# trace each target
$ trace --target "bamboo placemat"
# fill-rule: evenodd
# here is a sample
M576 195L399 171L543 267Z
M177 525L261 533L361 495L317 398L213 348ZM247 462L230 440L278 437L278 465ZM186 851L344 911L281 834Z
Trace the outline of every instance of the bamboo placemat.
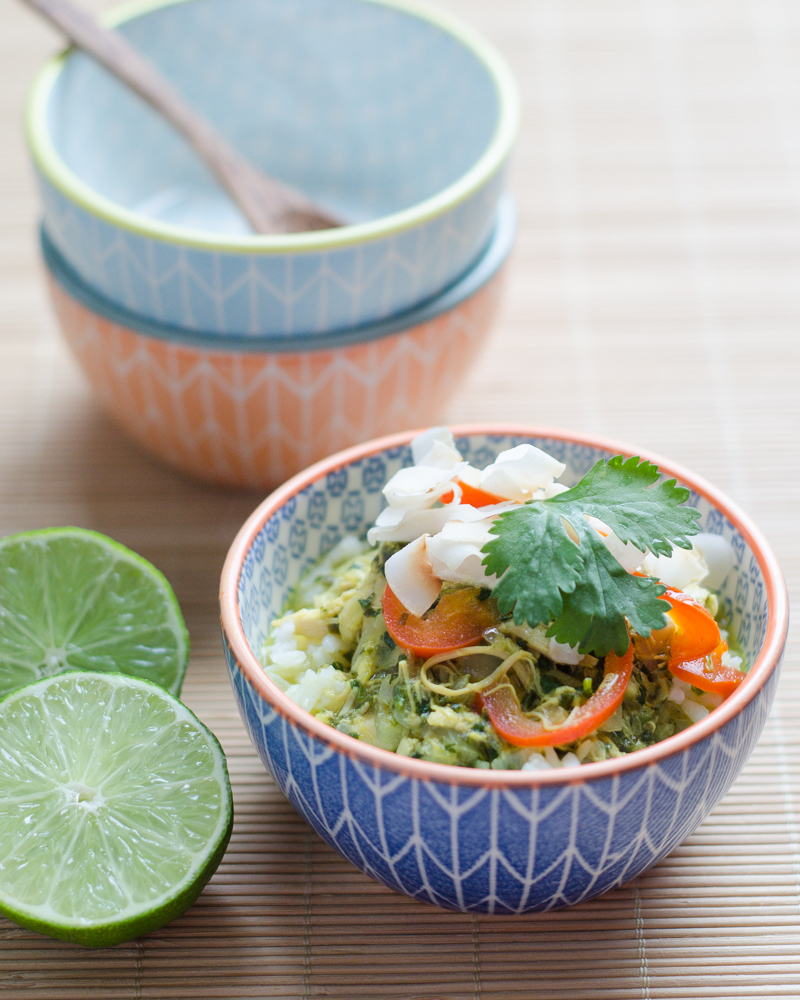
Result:
M0 21L0 533L71 522L104 531L153 559L174 583L194 642L184 698L218 734L229 757L238 814L231 846L218 873L186 916L143 940L106 951L90 951L45 939L0 919L0 992L27 1000L197 997L480 998L667 998L800 996L800 722L797 638L791 635L777 707L744 773L704 825L667 859L633 883L594 902L553 914L516 918L475 917L441 912L395 895L361 876L312 833L278 794L248 744L229 690L217 629L216 583L227 546L259 498L195 484L150 461L101 416L55 329L35 249L37 202L20 132L22 100L37 65L58 42L30 13L7 3ZM793 596L800 585L798 421L800 400L800 5L784 0L450 0L446 5L492 37L514 66L525 107L512 181L522 216L517 250L510 269L505 310L485 354L445 414L451 422L486 419L557 425L606 434L660 452L698 471L733 496L759 523L777 550Z

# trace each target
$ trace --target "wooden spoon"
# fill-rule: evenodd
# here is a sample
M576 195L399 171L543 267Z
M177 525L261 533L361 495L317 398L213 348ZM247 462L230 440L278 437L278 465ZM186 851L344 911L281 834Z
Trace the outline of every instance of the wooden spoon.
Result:
M234 200L257 233L287 233L334 228L345 224L291 187L262 173L232 148L203 117L192 108L157 69L117 32L102 28L89 14L73 6L70 0L25 0L59 28L77 46L92 56L160 112L185 136Z

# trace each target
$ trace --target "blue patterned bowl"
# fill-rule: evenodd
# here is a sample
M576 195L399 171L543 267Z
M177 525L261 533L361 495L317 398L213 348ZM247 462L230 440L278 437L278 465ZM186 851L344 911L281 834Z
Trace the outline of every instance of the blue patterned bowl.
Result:
M761 733L776 688L788 623L787 593L777 562L758 530L728 499L694 475L660 458L616 444L565 432L515 427L453 429L464 456L479 467L493 460L499 451L529 440L566 462L565 482L576 481L598 459L621 453L645 456L692 491L691 502L702 512L701 529L730 539L737 559L721 594L751 667L747 678L722 705L685 731L651 747L620 758L563 770L524 772L483 770L426 763L369 746L323 724L290 701L262 672L255 654L298 577L345 533L363 531L382 509L382 485L401 467L410 463L409 433L381 439L341 453L308 469L267 498L244 525L229 553L222 575L221 604L225 648L236 698L249 735L267 769L297 810L327 842L365 873L397 891L454 910L501 913L547 910L587 900L632 879L671 851L698 826L734 781Z
M34 85L28 107L27 134L43 197L45 229L56 248L84 282L103 297L147 319L191 330L247 336L323 334L394 316L432 298L468 271L489 241L507 159L515 137L519 109L515 87L503 60L483 39L448 16L395 0L167 0L142 4L115 17L117 25L240 150L269 173L292 184L352 223L337 230L257 237L188 146L155 112L86 55L72 50L47 64Z

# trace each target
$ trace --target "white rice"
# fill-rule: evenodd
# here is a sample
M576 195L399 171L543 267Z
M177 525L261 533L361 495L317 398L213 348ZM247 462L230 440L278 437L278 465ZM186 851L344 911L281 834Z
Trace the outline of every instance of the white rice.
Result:
M310 680L306 679L308 674L330 676L330 670L344 679L344 675L330 664L344 649L340 639L333 635L326 635L319 644L300 639L306 648L299 648L293 620L289 617L279 621L272 631L263 652L262 662L266 673L279 687L295 700L292 693L295 689L310 690L312 686ZM312 702L311 707L304 701L301 706L311 711L316 707Z
M323 710L338 712L344 705L351 693L351 686L343 672L330 665L318 670L307 669L298 682L287 689L286 693L294 702L307 711L316 712Z

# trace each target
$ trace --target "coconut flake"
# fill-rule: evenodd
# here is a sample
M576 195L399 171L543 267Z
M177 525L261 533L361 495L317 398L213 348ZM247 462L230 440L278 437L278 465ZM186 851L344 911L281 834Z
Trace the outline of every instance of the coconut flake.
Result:
M441 581L434 572L427 550L428 534L423 534L390 557L385 564L385 576L389 586L403 606L415 616L420 617L430 608L438 596L441 588Z
M384 541L397 542L411 542L422 534L437 534L445 523L454 516L451 512L453 508L446 507L420 510L405 510L401 508L386 507L377 517L374 525L367 533L368 543L373 544Z
M550 638L548 655L550 659L557 663L572 665L579 665L583 659L583 655L578 650L578 646L571 646L567 644L557 642L554 638Z
M614 557L628 573L633 573L642 563L645 553L631 542L623 543L615 533L602 520L587 514L587 520L598 532L601 536L605 545Z
M456 447L454 438L448 426L430 428L416 436L411 443L413 461L415 465L430 466L444 468L462 462L462 457Z
M482 547L495 538L489 531L492 521L492 517L484 517L470 522L455 520L449 521L438 534L428 540L427 550L435 573L443 580L483 587L492 587L496 581L496 576L487 574L482 564L485 554L481 551Z
M456 503L447 506L418 510L387 507L382 510L376 519L374 526L368 530L367 537L370 544L384 541L411 542L422 534L437 535L447 523L454 520L469 522L512 509L518 505L509 502L480 508Z
M391 478L382 491L391 507L397 507L419 509L430 507L443 495L452 490L452 482L466 463L459 462L446 468L430 466L414 466L401 469Z
M645 574L656 577L660 581L667 586L682 590L686 590L689 586L700 584L708 576L708 567L699 550L674 547L671 556L656 556L649 551L642 560L640 568Z
M700 533L693 537L693 548L699 551L708 568L707 576L701 581L704 587L711 590L720 590L728 574L736 562L736 556L732 546L729 541L720 535L707 533Z
M459 474L459 480L464 483L477 489L481 487L481 472L466 462Z
M550 485L552 481L563 473L566 466L543 451L529 444L524 444L500 453L495 461L481 472L481 488L498 496L522 502L531 498L536 491Z

